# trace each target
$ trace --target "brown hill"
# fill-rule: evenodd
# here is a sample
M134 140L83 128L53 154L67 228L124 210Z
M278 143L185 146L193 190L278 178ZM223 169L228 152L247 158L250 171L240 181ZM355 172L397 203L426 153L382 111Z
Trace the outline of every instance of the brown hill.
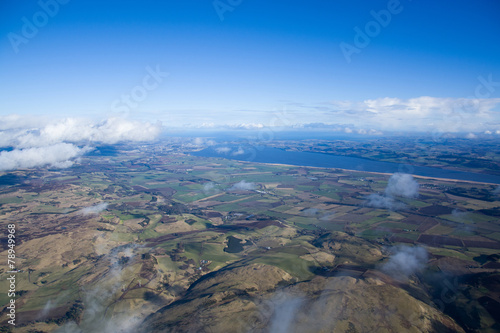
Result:
M192 287L183 298L173 303L147 318L141 326L141 332L306 332L460 332L464 332L454 321L431 306L414 298L402 289L373 278L359 279L347 276L327 277L317 277L310 281L298 283L285 287L280 285L292 283L292 276L276 267L259 264L228 269L208 275Z

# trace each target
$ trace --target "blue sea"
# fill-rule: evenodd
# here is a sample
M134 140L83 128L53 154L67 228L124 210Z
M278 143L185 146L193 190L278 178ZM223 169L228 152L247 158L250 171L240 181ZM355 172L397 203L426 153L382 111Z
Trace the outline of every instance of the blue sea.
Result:
M500 176L458 171L447 170L439 168L417 166L409 164L376 161L360 158L333 155L329 154L308 152L287 151L280 149L256 145L254 146L249 145L245 146L233 145L235 146L213 146L190 154L195 156L206 157L217 157L235 160L263 163L284 164L303 166L346 169L351 170L373 172L388 173L392 174L397 172L413 174L413 175L448 179L500 184Z

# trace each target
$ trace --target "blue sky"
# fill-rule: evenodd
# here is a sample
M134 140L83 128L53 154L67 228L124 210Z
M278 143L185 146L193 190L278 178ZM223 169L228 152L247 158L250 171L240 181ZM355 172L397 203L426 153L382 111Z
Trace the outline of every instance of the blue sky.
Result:
M0 88L2 92L0 111L2 115L77 117L109 117L118 115L132 119L159 120L165 125L183 126L252 124L273 125L277 113L287 113L286 125L319 122L385 130L403 129L414 130L491 131L500 130L499 104L500 92L500 7L499 1L331 1L189 0L167 1L26 1L4 0L0 6ZM368 34L368 39L347 60L340 45L356 46L356 30ZM373 12L385 17L387 24L376 23ZM38 31L32 32L28 26L33 25ZM389 20L382 13L390 13Z

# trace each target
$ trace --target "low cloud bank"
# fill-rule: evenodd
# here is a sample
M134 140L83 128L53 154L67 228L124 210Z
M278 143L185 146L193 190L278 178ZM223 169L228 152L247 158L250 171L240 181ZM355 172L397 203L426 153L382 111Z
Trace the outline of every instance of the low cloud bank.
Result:
M18 169L29 168L44 166L49 166L59 168L66 168L71 166L75 163L70 160L78 157L92 149L88 147L80 148L72 144L64 143L60 143L49 146L23 149L15 149L11 151L6 151L0 152L0 171L14 170Z
M37 117L22 117L14 115L0 117L0 147L15 148L10 151L4 151L0 153L0 171L17 170L15 169L48 166L60 168L66 168L72 166L76 158L91 150L89 146L93 143L113 144L128 141L150 141L157 137L162 129L159 123L155 124L145 122L133 121L120 118L111 118L98 122L93 122L87 119L69 118L60 120L50 121L45 118L40 118L40 122L36 123Z
M159 123L154 124L150 123L130 120L114 117L103 121L95 122L87 119L71 118L67 118L54 121L39 127L33 127L31 121L26 120L26 127L20 127L22 124L18 121L12 124L12 128L3 128L0 133L0 146L5 147L26 148L48 146L63 142L69 143L94 142L98 142L108 144L113 144L124 141L150 141L157 137L161 131L161 127ZM0 116L0 123L2 119Z

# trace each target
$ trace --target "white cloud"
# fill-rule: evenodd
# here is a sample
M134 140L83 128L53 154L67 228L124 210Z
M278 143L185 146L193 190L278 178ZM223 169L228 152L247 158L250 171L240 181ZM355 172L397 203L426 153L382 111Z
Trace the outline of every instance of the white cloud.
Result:
M20 168L29 168L49 165L53 167L62 168L70 167L74 162L73 160L91 149L87 147L79 148L75 144L88 146L91 142L113 144L122 141L148 141L153 139L162 131L159 123L155 124L116 118L110 118L100 122L94 122L87 119L69 118L49 121L45 118L37 117L23 117L15 115L0 117L0 143L0 147L14 147L14 150L0 153L0 170L12 170Z
M102 203L92 206L86 207L80 210L79 213L83 215L98 215L98 214L106 209L108 205L108 203Z
M456 209L453 209L452 213L451 213L453 217L454 217L459 220L457 221L463 222L467 221L470 214L469 213L465 211L461 211Z
M399 280L406 280L411 275L424 269L428 259L428 254L425 248L421 247L397 246L392 249L393 253L389 260L382 268L383 271L388 274Z
M219 148L215 148L215 151L219 154L228 154L231 150L231 148L227 147L217 147Z
M215 194L220 192L220 191L216 186L214 183L210 182L209 183L205 183L203 186L203 191L206 195L210 195Z
M140 312L136 313L132 313L131 311L108 311L114 300L123 293L122 289L127 287L130 282L130 277L134 272L134 266L129 264L138 253L140 247L132 244L117 253L117 251L112 251L100 260L109 262L109 268L104 274L101 280L82 289L80 293L85 305L85 309L78 323L71 321L66 323L55 331L59 333L88 332L111 333L119 332L128 333L141 331L140 326L143 319ZM120 259L124 257L130 258L129 263L120 264ZM105 315L111 312L113 315Z
M383 195L379 194L371 194L366 197L365 204L366 206L383 209L396 210L404 209L407 206L403 203L395 200L394 196L409 198L413 198L418 196L419 185L410 174L396 173L389 178L389 180Z
M4 151L0 153L0 171L12 170L26 168L30 168L49 165L54 167L63 168L69 167L74 163L70 160L79 156L80 156L89 150L89 148L79 148L72 144L64 143L59 143L50 146L20 149L15 149L11 151Z
M200 146L204 144L204 139L199 137L193 139L193 144L197 146Z
M394 173L390 178L387 186L385 190L385 193L390 196L400 196L408 198L413 198L418 196L419 185L417 181L415 181L412 175L400 173Z
M239 123L237 124L230 124L227 126L231 128L246 129L258 129L266 127L263 124L259 123Z
M159 123L155 124L119 118L109 118L103 121L95 122L81 118L67 118L53 121L49 123L43 124L39 127L35 127L28 116L22 121L16 116L8 116L11 121L6 125L4 124L0 133L0 146L11 146L19 148L38 147L46 146L64 142L70 143L91 142L97 142L109 144L113 144L122 141L147 141L152 140L159 135L161 128Z
M493 124L500 121L499 113L494 110L500 103L500 98L479 99L469 98L444 98L424 96L407 99L391 98L387 97L367 100L361 102L349 101L330 101L328 110L323 112L324 116L335 114L337 120L343 122L354 122L357 126L370 127L380 130L411 130L424 131L437 130L445 132L474 131L495 130L484 126L489 123ZM323 121L321 115L316 119Z
M228 189L231 190L252 190L256 189L256 185L255 184L251 182L247 182L244 180L234 184Z
M337 100L307 104L303 103L287 103L283 106L283 110L255 109L235 110L220 110L213 112L206 110L188 110L168 113L164 119L167 125L173 127L241 129L253 130L257 131L283 127L300 128L312 128L308 126L314 118L313 124L320 123L330 126L337 125L339 131L358 133L359 128L368 135L379 135L381 131L406 131L441 132L448 133L467 132L480 133L488 130L494 133L500 134L500 98L453 98L422 96L408 99L386 97L356 101ZM188 121L185 114L189 114Z
M386 196L378 194L371 194L367 196L365 203L366 206L376 208L393 210L394 211L403 209L407 206L404 203L396 201L393 197L389 196Z
M49 122L47 117L33 116L28 117L15 114L0 116L0 131L12 129L16 129L35 128L48 123Z
M240 146L236 151L232 152L231 156L232 155L235 156L239 155L243 155L245 152Z

